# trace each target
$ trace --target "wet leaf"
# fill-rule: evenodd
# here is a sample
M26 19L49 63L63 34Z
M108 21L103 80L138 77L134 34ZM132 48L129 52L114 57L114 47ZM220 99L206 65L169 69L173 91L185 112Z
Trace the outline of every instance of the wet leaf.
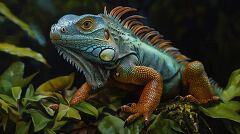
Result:
M111 115L107 115L109 116L104 117L100 122L98 126L98 130L102 133L105 134L130 134L130 130L128 128L124 128L124 121L117 117Z
M231 75L229 79L229 81L226 87L221 96L221 97L224 102L229 101L234 98L238 96L240 97L240 69L239 69L235 71L231 74Z
M147 131L148 133L159 134L175 134L184 133L178 125L172 120L163 118L161 114L160 113L149 127Z
M57 90L61 90L68 89L71 87L74 80L74 73L69 74L71 75L57 77L50 80L42 84L37 88L36 92L40 94L46 95L50 95Z
M44 116L42 112L38 110L32 109L30 109L28 110L31 115L32 120L34 127L34 132L37 132L41 130L45 127L47 126L47 124L52 120Z
M90 104L86 102L82 102L74 106L73 107L85 113L93 116L97 118L98 116L98 111L95 107Z
M20 100L22 90L21 87L12 87L12 92L13 98L17 101L19 98Z
M21 27L21 28L25 31L33 38L35 38L35 36L33 32L29 26L24 22L14 15L8 8L4 3L0 2L0 13L3 14L3 15L14 23Z
M229 101L227 102L222 103L215 105L217 106L209 107L210 108L199 107L202 112L208 116L212 117L213 118L222 118L227 119L238 122L239 124L240 122L240 113L239 115L240 109L240 102L236 101Z
M43 54L41 54L37 52L32 50L33 49L28 48L18 47L13 44L7 43L0 43L0 51L11 54L12 55L18 56L21 57L28 57L32 58L49 66L46 60L42 55Z
M28 134L31 122L19 121L16 123L16 129L15 134Z

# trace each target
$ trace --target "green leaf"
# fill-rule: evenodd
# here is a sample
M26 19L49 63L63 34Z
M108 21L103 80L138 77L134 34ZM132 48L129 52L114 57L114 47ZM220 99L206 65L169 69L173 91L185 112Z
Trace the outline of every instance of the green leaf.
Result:
M52 120L44 116L42 112L38 110L32 109L30 109L28 110L31 115L32 120L34 127L34 132L37 132L41 130L47 126L47 124Z
M160 113L149 127L147 131L148 133L159 134L175 134L184 133L178 125L172 120L163 118L161 114Z
M0 91L2 93L9 95L11 94L11 90L10 89L17 86L22 88L23 87L27 85L32 79L36 74L36 73L27 77L28 78L23 78L24 72L24 64L21 62L16 62L12 64L1 74L0 79L0 88L1 88L5 91Z
M8 109L9 105L4 101L1 99L0 100L1 108L7 113L8 113Z
M45 134L57 134L51 129L46 129L45 132Z
M226 87L221 96L221 98L224 102L229 101L238 96L240 97L240 69L239 69L235 71L231 74L231 75L229 79L229 81Z
M32 84L31 83L27 89L26 93L25 94L25 98L32 97L34 94L34 88Z
M66 117L71 118L72 118L80 120L81 118L79 113L78 110L75 109L70 107L66 114Z
M128 128L124 128L124 121L117 117L111 115L107 115L109 116L104 117L100 122L98 126L98 130L102 133L105 134L130 134L130 130Z
M14 55L20 57L29 57L35 59L35 60L43 63L47 65L49 64L47 62L46 59L42 56L43 55L37 52L32 50L33 49L28 48L18 47L13 44L7 43L0 43L0 51L11 54L12 55Z
M71 75L57 77L50 80L42 84L37 88L36 92L40 94L47 95L47 96L52 95L52 92L55 92L57 90L69 89L71 87L74 80L74 73L69 74Z
M16 101L20 99L22 90L21 87L12 87L12 93L13 97Z
M68 106L63 104L59 104L58 115L57 113L56 120L59 121L66 115L66 114L70 107Z
M51 116L53 116L55 112L54 110L49 107L48 107L41 103L41 104L44 108L47 113Z
M51 129L54 131L58 130L68 122L66 121L59 121L55 120L53 127Z
M33 38L35 38L35 36L33 32L29 26L24 22L17 17L13 14L12 13L7 7L4 3L0 2L0 13L3 14L3 15L14 23L21 27L24 31L25 31Z
M3 94L0 94L0 98L2 99L9 104L15 107L17 107L17 102L15 100L8 96Z
M98 116L98 111L95 107L90 104L86 102L82 102L78 104L73 106L75 108L85 113L93 116L97 118Z
M80 120L81 119L80 116L79 112L75 109L68 106L60 103L58 113L56 117L56 120L59 121L64 117L71 118L79 119Z
M20 120L21 116L20 118L20 114L16 108L9 107L9 114L8 114L11 121L15 122L15 123Z
M28 134L30 126L31 123L29 122L22 121L18 121L16 124L15 134Z
M35 95L37 96L32 96L27 98L23 98L24 102L25 100L30 101L36 102L42 100L40 99L48 98L48 96L40 95Z
M240 114L237 112L240 112L240 102L236 101L229 101L227 102L222 103L215 105L217 106L209 107L210 108L199 107L202 112L208 116L212 117L213 118L220 118L227 119L238 122L239 124L240 122Z

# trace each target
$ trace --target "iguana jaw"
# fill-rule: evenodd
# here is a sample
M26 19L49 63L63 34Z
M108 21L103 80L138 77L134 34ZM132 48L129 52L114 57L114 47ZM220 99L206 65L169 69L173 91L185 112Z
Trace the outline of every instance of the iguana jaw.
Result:
M59 45L55 45L58 51L64 58L66 60L71 64L76 67L77 70L83 73L86 78L86 80L92 87L94 89L102 87L107 81L110 74L110 70L104 68L100 65L92 63L83 58L83 56L79 53L72 51L68 48L67 48L62 45L58 44Z

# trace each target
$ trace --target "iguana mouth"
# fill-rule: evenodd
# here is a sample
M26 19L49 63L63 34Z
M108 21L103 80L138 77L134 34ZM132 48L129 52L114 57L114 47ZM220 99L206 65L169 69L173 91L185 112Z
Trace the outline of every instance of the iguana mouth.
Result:
M93 89L99 88L103 86L107 81L110 74L110 70L103 68L104 67L98 64L95 64L91 62L90 62L83 58L83 56L79 53L72 51L71 50L71 49L65 47L59 44L60 45L55 45L60 55L62 55L64 59L74 66L75 66L78 71L83 72L84 76L86 77L86 81L91 85Z

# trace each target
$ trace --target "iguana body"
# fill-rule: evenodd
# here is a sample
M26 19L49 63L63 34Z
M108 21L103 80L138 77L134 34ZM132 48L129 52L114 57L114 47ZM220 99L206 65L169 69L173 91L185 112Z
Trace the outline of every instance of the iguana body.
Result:
M211 100L216 100L219 98L215 94L202 65L200 61L189 62L188 58L180 53L177 49L171 46L169 41L163 40L161 35L153 29L143 25L138 19L143 17L135 14L120 21L120 17L124 14L130 11L135 11L135 9L127 7L116 7L108 14L105 8L104 14L94 15L87 14L82 16L70 15L64 15L58 22L51 27L50 38L64 58L71 62L78 70L83 71L87 81L80 87L71 100L72 105L76 104L87 99L91 92L102 87L107 86L122 88L131 88L127 85L139 85L144 87L138 102L122 106L121 110L132 114L127 119L128 124L143 114L146 123L148 122L152 113L158 105L162 97L167 98L176 96L180 93L182 89L186 90L188 95L184 97L198 104L205 103Z

